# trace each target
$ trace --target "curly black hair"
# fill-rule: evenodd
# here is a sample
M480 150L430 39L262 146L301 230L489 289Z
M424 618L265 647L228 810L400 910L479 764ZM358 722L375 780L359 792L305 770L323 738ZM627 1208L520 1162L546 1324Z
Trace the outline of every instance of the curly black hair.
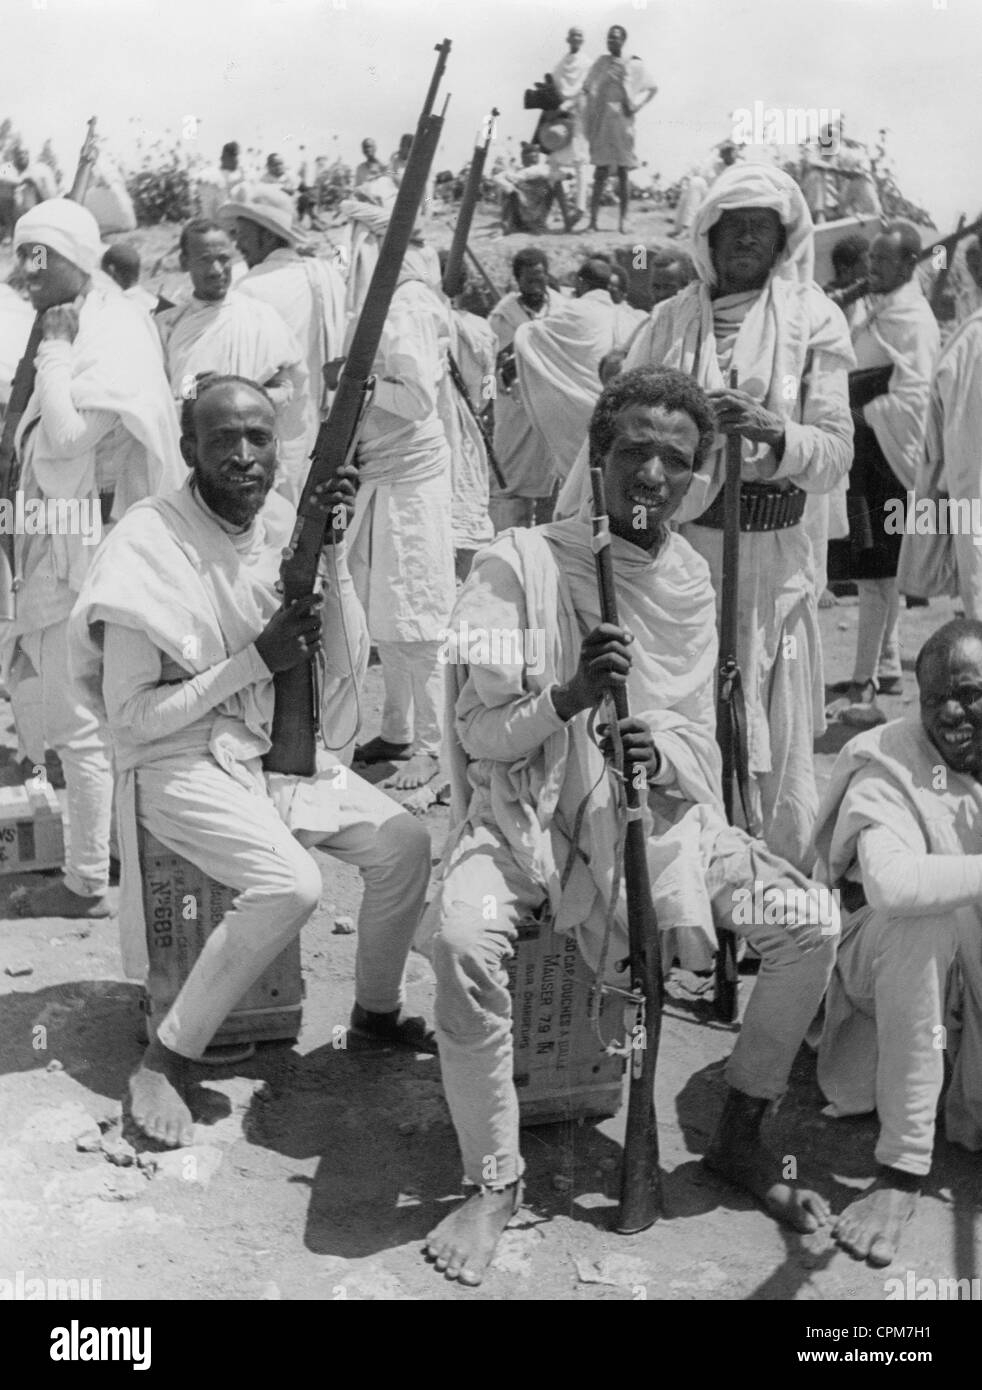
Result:
M275 410L275 406L266 389L258 383L240 375L222 375L214 373L199 373L195 378L193 390L184 397L181 409L180 424L180 433L182 438L196 439L195 411L197 405L206 394L215 388L231 384L237 384L246 386L264 398L271 408Z
M869 254L870 244L865 237L857 233L845 236L836 241L831 250L831 261L833 268L837 271L856 265L864 255Z
M699 430L699 441L693 465L694 471L698 471L712 446L716 432L714 414L705 393L693 378L673 368L643 367L618 375L604 390L598 400L589 427L589 437L591 462L602 462L612 445L615 433L615 419L619 412L632 405L660 406L669 411L682 411L689 415Z
M514 279L518 281L521 272L524 268L541 265L548 271L549 265L548 256L540 247L528 246L518 251L512 260L512 272Z

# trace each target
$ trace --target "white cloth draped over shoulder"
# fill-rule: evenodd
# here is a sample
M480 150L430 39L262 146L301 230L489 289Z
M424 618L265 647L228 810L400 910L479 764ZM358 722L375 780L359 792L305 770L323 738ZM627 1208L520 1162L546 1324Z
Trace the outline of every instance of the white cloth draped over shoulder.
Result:
M435 255L427 248L411 247L405 258L373 367L378 381L372 403L366 413L358 447L360 484L348 533L351 571L375 641L414 642L438 640L454 601L451 455L438 408L449 331L446 310L432 286Z
M494 448L507 483L509 496L541 497L550 495L555 481L549 452L544 452L541 437L532 421L520 380L516 378L508 388L504 387L499 377L494 409ZM541 309L535 312L525 306L518 292L507 293L491 311L488 321L497 338L499 352L512 345L519 328L530 321L539 321L561 307L563 298L553 291L547 291Z
M284 378L274 391L277 435L280 443L280 480L292 501L299 493L297 482L304 465L309 386L305 352L276 309L259 298L243 295L233 288L220 302L205 302L192 295L156 317L173 397L179 402L186 398L196 376L204 372L238 375L265 386L278 373Z
M245 649L255 640L282 602L276 590L281 556L295 523L295 509L277 493L271 492L254 524L253 544L260 562L246 570L231 539L194 496L188 483L178 491L134 506L101 547L71 616L69 635L71 668L93 709L106 719L102 687L105 624L114 624L146 634L168 662L181 669L188 680ZM136 769L171 756L169 741L127 744L114 737L117 812L123 849L120 916L126 973L137 979L146 968L145 933L132 925L143 921L136 838ZM215 707L208 751L225 771L247 788L257 787L258 759L269 749L274 705L273 676L247 685ZM329 731L354 727L358 684L367 667L368 645L362 619L358 631L346 631L347 642L321 644L326 664L321 705L322 728ZM302 819L304 779L282 779L291 814ZM361 620L358 605L347 605L347 619Z
M982 437L982 309L977 310L958 327L939 355L931 384L925 430L925 446L919 464L915 487L916 497L936 500L944 496L976 506L982 494L982 456L978 445ZM982 546L975 544L976 535L961 530L953 536L903 535L897 578L900 592L933 596L939 592L940 577L933 562L935 548L951 544L955 554L958 587L967 618L982 618Z
M649 320L632 341L623 368L671 366L691 376L708 392L728 385L723 369L736 368L738 387L784 421L785 447L780 462L766 444L742 441L742 477L827 494L845 475L851 462L853 426L848 403L847 373L856 363L845 318L813 281L812 222L800 190L791 178L773 167L739 164L719 176L695 217L692 252L700 279L654 309ZM811 545L804 526L741 535L738 655L746 695L749 763L752 775L773 772L771 717L785 722L780 742L797 771L768 789L775 806L762 810L769 847L803 869L807 864L807 842L817 797L811 765L811 737L825 728L822 670ZM787 238L764 287L758 293L711 298L716 281L708 234L725 210L761 207L777 211ZM693 523L714 499L724 482L726 445L721 435L691 484L674 523ZM722 531L690 524L683 533L708 561L718 591L721 576ZM584 449L559 498L557 513L569 515L589 493L588 462ZM794 621L796 661L785 660L784 638ZM775 693L774 679L798 684Z
M452 462L452 494L454 549L473 550L488 543L494 534L488 508L489 490L489 466L486 447L480 428L447 370L440 383L438 410L446 434ZM448 350L453 354L474 410L480 413L486 403L487 384L495 378L496 339L486 321L477 316L447 305Z
M913 488L922 456L931 379L940 344L940 329L915 276L890 294L871 297L871 310L854 333L854 349L860 366L866 366L868 354L867 339L879 348L879 360L893 364L888 390L866 404L863 410L864 418L873 430L890 467L905 488Z
M561 299L546 318L523 323L515 330L514 343L519 385L526 409L541 438L542 446L551 453L558 476L563 479L569 474L585 438L592 413L601 391L599 366L604 355L625 344L637 325L630 325L605 289L596 289L576 299Z
M291 247L278 247L259 264L252 267L236 286L237 292L265 302L277 311L305 353L307 372L307 453L312 446L318 425L327 412L328 400L323 374L324 363L343 355L347 317L345 281L334 266L322 257L302 255Z
M586 714L563 724L551 705L550 688L571 678L576 668L582 636L601 620L587 510L579 517L537 528L509 530L480 552L451 617L450 632L513 629L538 633L542 648L536 671L525 665L448 666L448 751L453 797L452 822L460 827L486 818L503 833L520 868L547 889L557 932L575 930L587 960L596 967L601 930L610 896L617 834L610 784L602 755L588 736ZM687 958L706 965L716 942L703 868L708 850L727 829L719 800L720 759L715 737L713 680L717 651L713 596L706 565L682 537L671 533L654 561L644 550L613 536L612 550L621 620L637 637L628 690L632 713L649 723L663 762L648 801L649 858L659 919L688 942ZM493 735L479 725L500 723L510 703L518 701L530 719L552 730L540 745L520 756L499 729L506 746L494 757ZM589 809L582 821L580 848L564 890L561 885L577 810L589 792ZM623 889L618 914L619 932L627 930Z
M107 276L97 270L80 309L78 333L73 343L42 344L38 357L64 348L69 356L71 406L79 413L95 412L114 416L129 438L119 452L111 519L120 518L136 501L179 486L187 473L178 446L176 420L161 362L155 331L147 315L129 300ZM24 465L20 482L26 497L90 500L98 508L97 443L66 455L51 437L42 415L39 391L36 387L18 427L15 445ZM28 585L39 564L49 571L48 579L74 594L79 591L93 557L94 547L86 546L81 535L61 534L17 537L18 568ZM31 613L26 592L18 610L17 631L25 632L65 618L67 611L48 614Z
M397 184L386 174L373 180L369 189L363 188L361 197L342 200L338 212L346 220L348 239L344 249L347 259L346 290L346 308L349 319L356 319L364 302L398 190Z
M287 368L296 396L306 392L307 374L300 346L277 311L257 298L244 296L234 289L221 301L205 302L190 294L175 306L157 315L156 322L164 349L168 376L175 401L184 400L187 386L197 374L207 372L240 375L263 385L282 368Z
M903 842L912 860L921 860L929 876L935 856L972 856L977 863L982 851L982 784L945 766L924 731L916 714L861 733L841 750L822 801L816 826L816 845L826 881L835 888L844 878L859 879L859 841L864 831L884 827ZM969 988L961 989L956 975L954 985L959 1031L949 1030L948 1052L954 1068L946 1102L947 1138L976 1151L982 1146L982 1002ZM835 1030L854 1006L834 980L825 1029ZM979 952L982 947L982 910L977 901L970 905L946 906L942 911L971 913L976 930L974 976L977 989ZM845 1075L864 1070L869 1058L840 1051L836 1058ZM923 912L929 917L937 914L937 887L934 894L928 893ZM939 765L945 772L943 783L938 775Z

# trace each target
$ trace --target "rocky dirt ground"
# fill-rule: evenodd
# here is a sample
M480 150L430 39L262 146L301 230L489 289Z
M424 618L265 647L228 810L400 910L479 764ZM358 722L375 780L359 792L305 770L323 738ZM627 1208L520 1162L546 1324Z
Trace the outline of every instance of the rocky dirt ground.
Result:
M119 1096L141 1050L140 991L121 974L115 924L9 919L8 896L23 877L0 878L0 1277L99 1279L102 1298L217 1299L882 1300L885 1280L894 1276L971 1277L979 1272L982 1171L978 1159L939 1143L933 1173L896 1265L883 1272L856 1263L822 1236L800 1237L779 1229L746 1198L703 1171L699 1162L723 1100L722 1064L733 1043L732 1030L713 1024L703 981L677 973L670 982L657 1084L666 1217L643 1235L623 1239L608 1229L616 1202L623 1119L528 1129L523 1140L530 1171L527 1202L507 1233L488 1279L476 1292L449 1283L421 1260L420 1241L461 1192L458 1158L434 1058L333 1044L350 1011L356 936L335 932L336 919L356 915L360 889L355 873L319 855L324 877L323 904L303 933L304 1017L299 1043L263 1045L248 1063L204 1075L195 1103L195 1145L164 1157L135 1155L119 1134ZM836 1123L823 1117L812 1054L802 1049L788 1096L767 1128L778 1153L795 1157L839 1210L869 1180L876 1129L872 1118ZM855 600L822 613L829 681L848 674L855 641ZM907 658L952 608L944 600L903 616ZM433 983L425 960L410 962L410 1004L431 1015ZM0 702L0 776L16 781L8 705ZM817 746L822 777L849 731L834 725ZM373 667L367 701L367 731L378 728L381 680ZM437 855L446 831L447 811L437 806L424 816ZM892 718L910 704L915 688L908 668L903 695L884 702ZM744 1005L754 982L747 976L740 987Z
M420 1259L421 1240L460 1194L459 1161L434 1058L334 1043L350 1012L356 936L335 928L338 918L356 918L360 888L356 873L319 855L324 877L322 905L303 933L304 1015L298 1043L263 1045L248 1063L205 1074L195 1100L195 1145L167 1156L135 1154L121 1137L119 1096L141 1052L140 990L121 974L115 922L24 921L10 916L9 898L24 876L0 878L0 1278L88 1279L104 1299L672 1299L884 1299L884 1280L913 1269L918 1277L972 1277L979 1273L982 1172L978 1159L939 1143L933 1174L896 1266L880 1272L854 1262L822 1235L804 1238L780 1230L747 1199L704 1172L699 1162L723 1102L722 1064L733 1044L732 1030L714 1024L704 981L677 973L670 982L656 1087L667 1215L647 1233L627 1239L612 1233L624 1119L528 1129L523 1140L529 1167L527 1202L503 1241L489 1278L477 1292L447 1282ZM824 1119L812 1055L803 1048L788 1096L768 1125L771 1144L811 1174L838 1210L869 1180L876 1129L872 1117L844 1123ZM856 600L844 600L821 615L828 681L849 675L856 633ZM915 697L911 660L929 631L952 614L949 601L903 615L907 672L902 695L883 701L890 718L900 715ZM146 283L166 291L179 286L173 227L140 232ZM472 243L500 288L507 285L509 259L530 237L501 238L488 214L480 214ZM555 271L563 275L586 254L625 243L615 234L546 238ZM433 989L428 965L414 956L409 967L410 1007L431 1016ZM9 705L0 701L0 783L18 781ZM654 244L667 229L663 213L639 211L630 240ZM822 780L850 731L833 725L815 748ZM377 732L382 683L373 667L366 698L366 734ZM424 815L437 857L447 829L447 810L435 806ZM438 245L449 236L450 215L436 216ZM740 988L744 1006L754 983L748 975Z

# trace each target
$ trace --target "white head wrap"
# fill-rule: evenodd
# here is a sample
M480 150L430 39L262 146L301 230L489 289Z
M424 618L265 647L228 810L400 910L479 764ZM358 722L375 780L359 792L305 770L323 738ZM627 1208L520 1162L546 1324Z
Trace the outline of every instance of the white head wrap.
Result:
M99 267L106 248L101 242L98 224L94 216L83 206L66 198L53 198L41 202L20 217L15 226L13 242L15 251L22 246L44 245L62 255L85 274L92 275Z
M716 279L709 242L709 231L719 220L724 211L751 208L768 208L776 211L786 231L786 245L778 257L772 274L781 278L810 283L814 272L814 233L811 215L799 185L784 171L769 165L739 163L723 171L717 178L695 215L692 232L693 258L699 279L710 288L716 287Z

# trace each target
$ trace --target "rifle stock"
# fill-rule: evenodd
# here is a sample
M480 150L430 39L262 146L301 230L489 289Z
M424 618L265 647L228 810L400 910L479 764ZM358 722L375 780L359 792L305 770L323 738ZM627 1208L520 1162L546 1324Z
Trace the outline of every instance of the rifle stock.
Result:
M451 46L448 39L436 47L439 55L379 256L328 418L321 424L311 457L311 467L298 504L296 522L280 571L284 607L314 591L322 548L337 538L337 520L326 515L314 494L333 481L340 466L353 458L359 430L369 398L373 365L405 253L409 244L443 125L443 117L431 113ZM274 676L275 705L270 748L263 761L266 771L306 777L315 775L318 713L315 707L315 679L310 660Z
M18 427L32 395L36 376L35 361L42 339L43 311L36 315L23 355L19 362L13 379L0 437L0 498L13 502L19 479L19 468L16 456L15 441ZM15 538L12 530L5 529L0 538L0 618L11 621L15 616ZM89 119L71 189L67 196L71 201L83 202L96 156L95 130L97 117Z
M646 1230L663 1213L654 1089L662 1010L662 979L661 946L651 892L641 790L629 775L625 779L627 822L624 855L624 876L627 904L631 989L641 1028L640 1047L632 1034L628 1108L623 1155L620 1206L614 1229L625 1235ZM619 625L602 470L591 466L594 545L602 621ZM630 717L626 687L613 687L612 694L617 721Z

